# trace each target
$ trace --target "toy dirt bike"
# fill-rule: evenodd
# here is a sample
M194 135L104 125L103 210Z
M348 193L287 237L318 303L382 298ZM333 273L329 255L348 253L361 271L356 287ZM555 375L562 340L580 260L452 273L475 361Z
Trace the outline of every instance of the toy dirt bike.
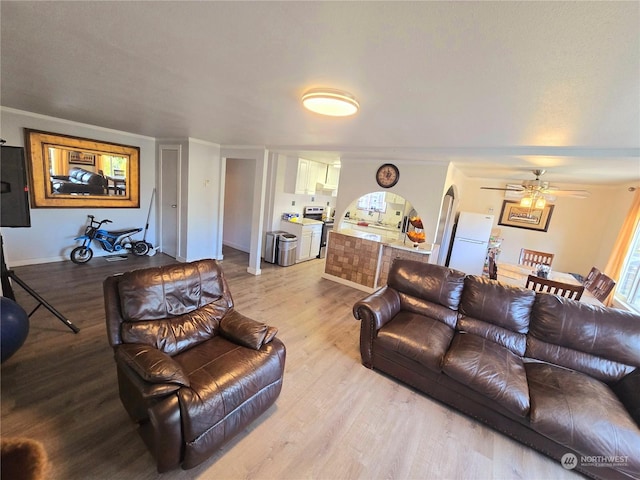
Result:
M140 241L133 240L131 236L142 231L144 228L136 228L112 231L108 231L100 228L103 224L113 223L107 219L98 222L93 215L87 215L90 220L90 224L86 227L84 235L75 238L74 240L83 240L82 245L75 248L71 251L70 257L72 261L77 264L82 264L88 262L93 256L91 245L94 240L98 242L105 251L110 252L115 252L128 249L136 256L142 256L147 254L153 246L144 240Z

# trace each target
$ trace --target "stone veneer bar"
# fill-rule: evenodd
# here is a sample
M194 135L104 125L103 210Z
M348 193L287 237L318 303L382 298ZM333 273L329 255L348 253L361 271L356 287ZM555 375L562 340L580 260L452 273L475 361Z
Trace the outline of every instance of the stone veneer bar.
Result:
M395 258L411 259L426 263L429 262L430 252L420 251L413 251L405 247L399 247L357 236L330 231L329 235L325 268L325 278L338 281L342 281L356 288L364 287L364 291L373 291L386 284L391 264Z
M375 288L378 262L381 243L371 240L345 235L332 231L329 234L327 254L326 258L325 273L341 279L371 288Z

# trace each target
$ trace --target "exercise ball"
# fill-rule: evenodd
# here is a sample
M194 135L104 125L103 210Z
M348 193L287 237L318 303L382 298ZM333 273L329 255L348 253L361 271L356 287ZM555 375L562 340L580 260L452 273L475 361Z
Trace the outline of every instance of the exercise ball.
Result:
M0 297L0 362L3 362L12 356L24 343L28 335L29 329L29 319L26 311L14 301L5 297Z

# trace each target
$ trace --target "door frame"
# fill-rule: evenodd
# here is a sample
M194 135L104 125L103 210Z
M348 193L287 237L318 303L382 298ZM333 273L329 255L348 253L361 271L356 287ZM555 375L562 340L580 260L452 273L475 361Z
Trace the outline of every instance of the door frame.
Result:
M163 154L166 151L173 151L177 152L177 163L176 167L177 173L176 178L177 196L176 203L177 207L176 232L176 259L180 259L181 245L181 183L182 159L182 145L178 144L160 144L158 158L158 203L160 207L158 210L158 228L157 237L160 241L160 251L164 252L163 238L162 233L164 226L164 214L163 207L164 193L162 188L164 171Z

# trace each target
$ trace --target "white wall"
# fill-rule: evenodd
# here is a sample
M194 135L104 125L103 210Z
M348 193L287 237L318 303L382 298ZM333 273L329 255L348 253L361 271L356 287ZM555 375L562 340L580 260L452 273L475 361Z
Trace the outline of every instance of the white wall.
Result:
M254 194L252 187L255 180L255 161L250 159L233 159L227 158L226 163L224 211L223 244L245 252L249 253L251 245L251 214L253 206Z
M218 246L222 241L219 229L219 221L222 217L223 179L221 175L221 166L220 145L189 138L187 162L183 162L183 168L186 168L186 189L182 189L182 196L186 198L186 227L184 231L186 235L186 241L180 244L184 247L182 254L187 262L205 258L220 258L218 254L219 250Z
M122 132L1 107L0 113L1 137L7 141L7 145L24 147L24 128L28 128L140 147L140 208L31 208L31 228L2 228L6 260L9 267L68 260L70 251L79 244L72 239L83 231L89 214L95 215L98 219L108 218L114 222L109 227L113 229L120 229L145 226L151 195L156 182L155 171L155 139ZM154 212L152 213L147 239L151 244L156 245L156 225ZM93 249L96 256L106 254L100 249Z
M426 240L429 244L434 242L442 200L447 187L446 182L448 169L448 165L434 165L422 162L404 162L389 160L400 169L400 179L394 187L384 190L400 195L413 205L423 222ZM336 206L336 219L341 219L351 203L366 193L381 191L375 179L375 175L379 166L384 162L376 162L369 160L342 158L341 165L340 183Z
M627 191L629 185L618 186L568 185L557 184L561 188L582 189L592 192L588 199L579 199L564 197L557 197L547 233L498 225L499 218L504 198L504 191L481 190L480 186L499 187L504 188L507 182L486 179L461 177L459 188L459 202L458 211L467 211L481 213L492 213L495 217L494 226L501 229L501 235L504 239L499 260L517 264L520 248L526 248L548 252L555 254L553 268L557 270L585 274L594 266L604 269L619 230L630 207L633 195Z

